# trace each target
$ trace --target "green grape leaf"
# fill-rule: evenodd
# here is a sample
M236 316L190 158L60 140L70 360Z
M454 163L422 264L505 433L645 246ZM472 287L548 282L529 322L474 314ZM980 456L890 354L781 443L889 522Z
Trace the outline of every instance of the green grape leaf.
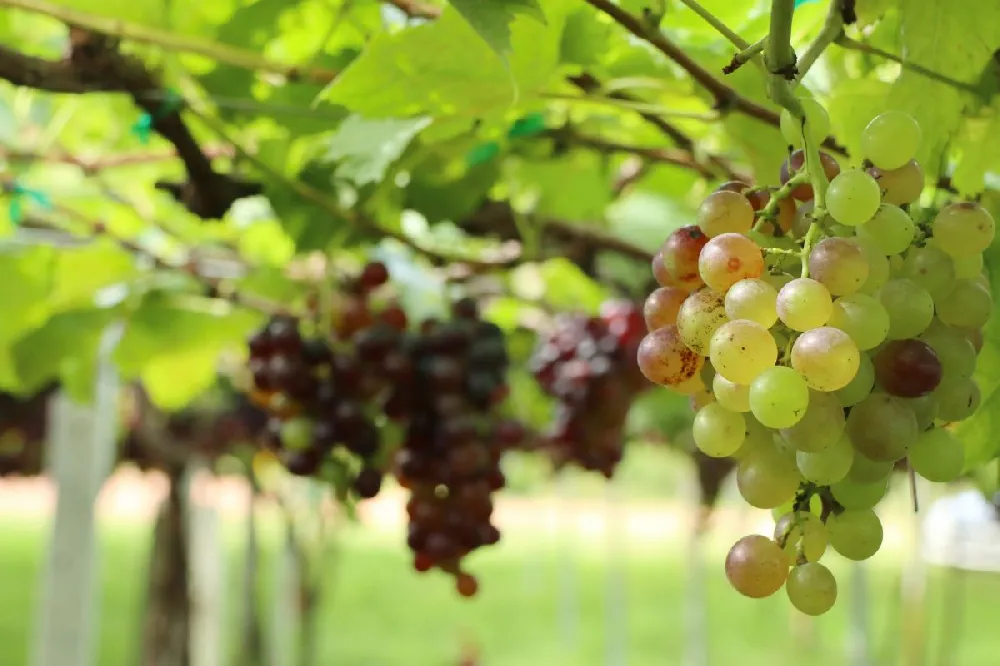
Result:
M904 0L899 8L900 26L900 53L904 53L908 62L917 64L961 82L975 84L1000 42L1000 3L983 3L978 0ZM892 89L888 102L889 107L906 111L917 119L923 131L923 143L917 157L918 161L933 168L940 163L942 151L959 129L963 112L971 96L951 85L934 80L905 67Z
M506 57L511 48L511 24L518 15L527 15L544 22L545 16L536 0L450 0L451 6L455 8L489 46L501 57Z
M133 279L139 272L133 257L113 241L102 239L85 246L61 250L57 256L54 269L52 288L49 297L50 307L55 310L69 308L91 303L98 292L102 289L123 284Z
M537 199L535 211L539 215L570 219L602 218L605 207L611 202L612 194L609 184L611 177L599 154L595 152L574 151L565 157L549 160L509 160L507 178L513 200L524 195Z
M603 54L607 52L613 27L611 23L600 20L600 15L593 11L588 6L570 13L567 17L560 48L561 60L564 64L570 64L582 66L592 66L599 63Z
M152 402L161 409L173 411L183 408L214 385L218 376L218 367L219 347L193 347L156 357L147 362L140 371L139 377Z
M7 344L19 338L23 333L43 324L51 310L48 299L52 283L53 270L58 260L53 249L46 247L0 246L0 285L6 285L0 291L0 344Z
M425 114L434 117L481 115L486 116L501 112L519 99L524 99L552 79L558 62L562 22L551 18L545 25L533 20L516 19L511 28L513 52L509 59L509 69L456 11L446 9L435 22L392 33L379 33L356 60L342 72L320 97L327 102L340 105L368 118L408 117Z
M103 331L116 315L116 310L78 309L55 314L42 326L23 337L13 345L12 355L21 390L34 393L50 381L71 377L76 388L74 397L87 401L93 385L97 350Z
M354 114L345 120L328 142L325 158L337 162L336 175L359 186L381 181L389 167L400 157L407 146L420 132L431 124L432 118L420 117L408 119L399 118L367 119Z
M554 308L596 313L607 296L605 289L598 283L588 276L575 264L563 257L556 257L539 264L525 264L512 271L510 278L513 293L527 300L542 300Z
M966 120L956 144L955 148L959 155L956 166L951 178L952 185L961 193L967 195L981 192L985 186L985 177L988 171L1000 169L1000 159L996 147L1000 142L1000 98L997 98L981 117Z

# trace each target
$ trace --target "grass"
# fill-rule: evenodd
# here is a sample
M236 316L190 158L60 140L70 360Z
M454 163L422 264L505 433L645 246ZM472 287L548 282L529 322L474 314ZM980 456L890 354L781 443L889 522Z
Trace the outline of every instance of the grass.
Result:
M342 531L335 559L328 563L327 595L320 611L320 666L450 666L458 663L459 647L468 639L480 645L487 666L601 666L618 644L625 647L629 666L680 665L689 642L690 585L697 569L685 555L686 539L663 533L611 543L601 536L559 538L533 529L510 530L500 546L474 557L470 568L481 578L481 596L471 602L458 598L445 575L414 575L398 535L350 525ZM851 608L850 571L842 559L829 558L841 584L841 601L829 615L814 622L791 613L783 593L759 602L740 598L728 588L720 567L726 548L738 534L729 530L711 535L705 557L704 600L707 605L710 664L724 666L846 665L846 627ZM136 663L150 534L149 525L106 521L100 525L102 584L98 665L129 666ZM921 666L995 666L994 618L1000 578L979 574L944 579L948 574L937 570L929 578L930 656ZM7 516L0 521L0 587L5 603L0 605L0 666L20 666L29 662L27 652L49 523ZM900 645L913 643L912 631L900 632L899 603L900 571L897 548L878 555L868 568L874 641L882 664L897 664ZM235 521L225 526L227 590L240 590L241 530ZM273 591L274 545L278 540L275 520L265 520L264 590ZM941 617L958 618L963 609L959 634L947 660L938 659ZM239 598L231 595L227 604L232 623L227 638L232 646L238 645ZM965 600L945 606L943 593L964 588ZM611 597L621 591L625 600L616 606ZM614 590L614 576L621 576L621 586Z

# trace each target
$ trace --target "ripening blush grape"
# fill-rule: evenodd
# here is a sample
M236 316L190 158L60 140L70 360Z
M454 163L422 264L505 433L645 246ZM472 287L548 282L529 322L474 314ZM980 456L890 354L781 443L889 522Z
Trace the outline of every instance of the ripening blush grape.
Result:
M719 292L724 292L741 279L760 277L765 269L762 251L754 242L745 236L734 233L725 233L711 239L703 248L699 257L698 266L701 278L709 288Z
M677 314L677 326L681 337L685 344L700 355L708 355L710 342L714 332L728 320L725 312L724 295L706 288L692 293L682 304Z
M854 169L842 172L830 181L826 196L827 210L836 222L853 227L863 224L871 220L878 210L881 203L881 191L878 184L869 174L862 170Z
M865 283L869 276L870 268L868 260L860 245L852 239L832 237L822 240L812 248L808 259L809 275L827 288L832 295L840 296L857 292Z
M917 161L912 159L898 169L886 170L874 166L867 169L868 173L877 181L883 193L883 202L899 206L915 203L919 199L923 189L925 177L922 168Z
M781 288L776 297L776 313L784 324L793 330L802 332L825 325L832 315L833 305L829 290L822 284L810 278L794 278Z
M810 387L820 391L834 391L844 388L856 375L860 362L860 353L855 343L844 331L830 327L821 327L805 332L796 339L791 352L791 365L805 380Z
M655 383L669 387L679 385L695 377L701 368L704 358L686 346L681 338L676 326L671 325L656 330L646 335L638 347L637 360L639 368L645 377Z
M932 224L932 230L935 241L943 251L953 257L959 258L984 252L992 243L995 233L995 223L989 212L979 204L974 202L955 202L947 205L939 211Z
M914 398L928 395L936 389L941 381L943 373L941 362L934 349L922 340L912 338L890 341L879 349L873 360L877 382L886 392L897 397Z
M679 309L688 296L688 292L678 287L660 287L653 291L644 301L643 313L648 332L670 325L676 324Z
M805 166L805 154L803 149L797 149L791 153L781 165L779 175L779 181L784 186L793 175L803 170ZM830 154L820 151L820 162L828 181L834 179L840 172L840 167L836 160ZM804 202L810 201L815 197L812 185L807 182L799 185L792 189L791 196L796 200Z
M813 616L822 615L831 609L836 601L838 592L836 580L828 568L818 562L809 562L793 568L789 573L786 583L786 591L790 601L795 608L806 615Z
M752 598L763 598L772 595L783 586L787 577L789 565L788 557L772 540L760 535L750 535L742 538L734 544L727 555L725 562L726 575L733 588L742 595Z
M698 263L701 251L709 240L706 234L694 224L677 229L669 235L660 249L663 264L667 273L677 285L690 291L699 288L703 283L699 273Z
M738 319L726 323L719 327L713 335L710 344L710 357L715 371L734 383L749 384L767 368L773 366L777 358L777 348L774 340L767 328L756 322L744 319Z
M696 218L699 227L710 238L726 233L734 233L743 234L749 232L754 222L754 211L749 201L742 194L726 190L714 192L704 199L698 209Z
M914 158L922 140L922 131L916 120L906 112L895 110L889 110L878 115L866 126L861 135L862 154L876 166L883 169L898 169Z

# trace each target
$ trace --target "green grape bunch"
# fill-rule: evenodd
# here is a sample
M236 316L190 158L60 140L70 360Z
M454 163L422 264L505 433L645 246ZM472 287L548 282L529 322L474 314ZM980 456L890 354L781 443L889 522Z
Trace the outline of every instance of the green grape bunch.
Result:
M888 111L871 120L860 136L864 162L857 168L842 168L835 158L820 151L818 165L828 180L824 198L815 196L804 144L825 139L831 126L825 109L813 100L804 100L805 121L799 122L785 111L780 128L793 149L780 171L781 188L756 188L736 180L723 184L702 202L695 225L672 232L654 258L653 272L660 286L645 304L649 332L636 357L641 371L653 382L689 397L696 411L692 433L698 449L707 456L737 460L737 489L750 506L773 511L777 522L772 536L752 535L739 540L726 557L725 572L735 591L752 598L768 597L784 587L792 606L809 616L826 613L837 600L837 580L820 560L830 549L855 562L872 557L882 547L883 527L874 509L887 492L891 471L902 463L931 482L953 482L965 469L965 450L953 427L977 411L981 393L973 377L993 299L982 256L996 234L993 216L977 202L953 202L933 211L919 209L925 174L915 158L922 139L919 124L905 112Z

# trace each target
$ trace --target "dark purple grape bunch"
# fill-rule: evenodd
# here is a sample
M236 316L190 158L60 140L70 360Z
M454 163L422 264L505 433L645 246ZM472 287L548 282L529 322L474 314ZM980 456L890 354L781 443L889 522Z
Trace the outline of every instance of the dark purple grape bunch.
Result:
M623 455L623 427L631 404L637 393L648 387L635 362L637 348L646 330L641 308L628 301L612 300L602 305L600 316L566 315L558 318L552 331L537 346L530 362L530 369L543 390L558 400L554 421L547 441L550 454L557 467L574 463L586 470L599 471L610 479Z
M293 474L308 476L319 474L336 448L348 453L361 462L353 482L353 491L362 499L374 497L381 488L383 473L379 458L382 436L372 417L384 408L390 386L408 382L413 369L405 348L406 315L394 304L373 315L369 303L369 295L389 279L383 264L373 262L368 264L346 290L332 344L323 338L303 339L298 320L285 316L276 316L250 340L250 367L254 380L253 402L269 414L266 441Z
M481 320L475 302L462 300L453 305L452 318L449 322L426 321L408 343L415 371L410 384L398 387L397 395L409 405L409 419L404 442L394 458L397 481L412 494L407 506L409 521L407 544L414 553L414 569L423 572L435 567L454 576L458 591L464 596L473 596L479 587L475 578L462 569L462 559L478 548L496 543L501 535L491 521L494 493L506 485L500 462L504 453L524 440L524 429L514 422L496 418L494 411L507 396L506 374L509 362L503 332L494 324Z

